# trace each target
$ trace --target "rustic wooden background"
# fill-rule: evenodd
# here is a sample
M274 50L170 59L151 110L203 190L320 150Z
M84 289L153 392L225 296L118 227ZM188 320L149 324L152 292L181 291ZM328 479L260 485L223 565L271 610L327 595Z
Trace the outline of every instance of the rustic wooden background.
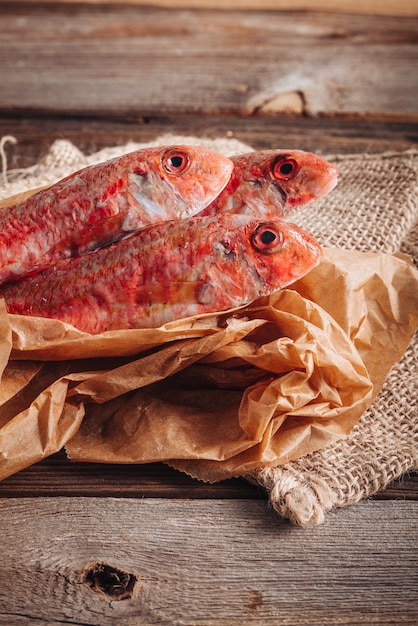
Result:
M131 141L148 141L165 132L215 137L232 136L256 148L295 147L324 154L402 150L418 145L418 7L414 1L306 0L233 0L226 5L220 0L98 2L0 1L0 137L11 133L19 142L7 148L9 167L26 167L38 161L56 138L68 138L86 152ZM69 463L62 452L0 483L0 522L2 530L2 553L0 557L0 624L90 624L103 625L174 624L201 625L258 624L287 625L418 624L418 603L416 558L418 475L402 478L372 500L330 514L322 527L301 530L276 517L261 490L239 478L214 485L200 483L163 465L117 466Z

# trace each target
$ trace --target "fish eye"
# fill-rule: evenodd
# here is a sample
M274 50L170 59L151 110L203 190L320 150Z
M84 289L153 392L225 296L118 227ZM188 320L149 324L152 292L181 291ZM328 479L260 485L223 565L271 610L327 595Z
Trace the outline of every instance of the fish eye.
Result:
M251 243L256 250L265 254L271 254L277 252L283 244L283 237L282 232L273 224L265 223L259 225L252 234L251 239Z
M284 158L280 157L274 161L273 161L271 169L272 176L276 179L285 180L289 180L295 177L299 170L299 166L295 160L290 158Z
M185 152L176 150L170 150L163 155L162 160L162 164L165 170L170 174L177 175L182 174L186 171L188 167L190 162L189 157Z

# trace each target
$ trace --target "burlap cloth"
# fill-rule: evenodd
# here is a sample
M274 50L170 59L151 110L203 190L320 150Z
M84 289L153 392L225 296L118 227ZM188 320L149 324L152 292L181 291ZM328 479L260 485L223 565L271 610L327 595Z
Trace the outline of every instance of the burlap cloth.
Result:
M318 524L324 520L325 512L335 507L347 506L381 490L392 480L417 467L418 408L418 371L417 364L418 342L416 334L401 360L393 367L372 406L364 413L349 436L322 450L283 465L254 472L246 478L257 483L268 491L271 504L280 515L299 525ZM323 245L354 250L409 254L418 264L418 151L411 150L403 153L393 152L375 155L326 155L340 170L340 182L331 195L291 218L314 235ZM3 138L0 147L2 162L2 179L0 183L0 199L31 189L53 183L74 170L150 144L129 144L116 148L109 148L89 156L84 155L68 141L61 140L54 143L49 152L39 163L29 169L8 171L5 149L7 138ZM232 139L208 139L193 137L162 136L151 144L185 143L205 145L228 155L246 152L252 148Z

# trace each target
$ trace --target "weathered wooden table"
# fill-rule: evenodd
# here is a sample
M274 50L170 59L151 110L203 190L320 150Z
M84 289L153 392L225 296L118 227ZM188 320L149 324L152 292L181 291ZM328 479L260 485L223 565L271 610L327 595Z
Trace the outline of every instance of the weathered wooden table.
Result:
M184 2L173 9L161 0L152 6L133 0L127 3L0 2L0 137L11 133L19 142L8 148L8 167L28 167L44 154L55 138L68 138L85 152L130 141L148 141L166 132L216 137L233 136L256 148L295 147L324 154L402 150L418 144L418 22L415 2L375 2L376 13L371 16L361 2L341 2L338 13L315 11L333 4L325 2L230 2L226 11L221 2ZM418 602L416 559L418 481L416 474L401 479L375 498L344 510L332 511L323 526L301 530L278 518L259 489L239 478L208 486L163 465L115 466L72 464L60 453L0 483L0 624L62 624L129 625L150 624L287 624L291 625L418 624ZM311 6L312 11L277 11Z

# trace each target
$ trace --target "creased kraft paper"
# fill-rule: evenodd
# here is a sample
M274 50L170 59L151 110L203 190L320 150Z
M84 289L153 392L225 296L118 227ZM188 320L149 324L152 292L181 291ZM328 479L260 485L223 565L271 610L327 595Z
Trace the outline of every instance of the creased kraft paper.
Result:
M401 357L418 324L418 273L406 257L328 248L320 264L293 286L238 310L176 321L157 329L114 331L92 337L56 320L7 315L3 300L0 304L0 478L5 477L65 447L71 460L110 463L140 463L162 460L203 480L214 481L294 459L325 446L347 434L375 397L389 369Z

